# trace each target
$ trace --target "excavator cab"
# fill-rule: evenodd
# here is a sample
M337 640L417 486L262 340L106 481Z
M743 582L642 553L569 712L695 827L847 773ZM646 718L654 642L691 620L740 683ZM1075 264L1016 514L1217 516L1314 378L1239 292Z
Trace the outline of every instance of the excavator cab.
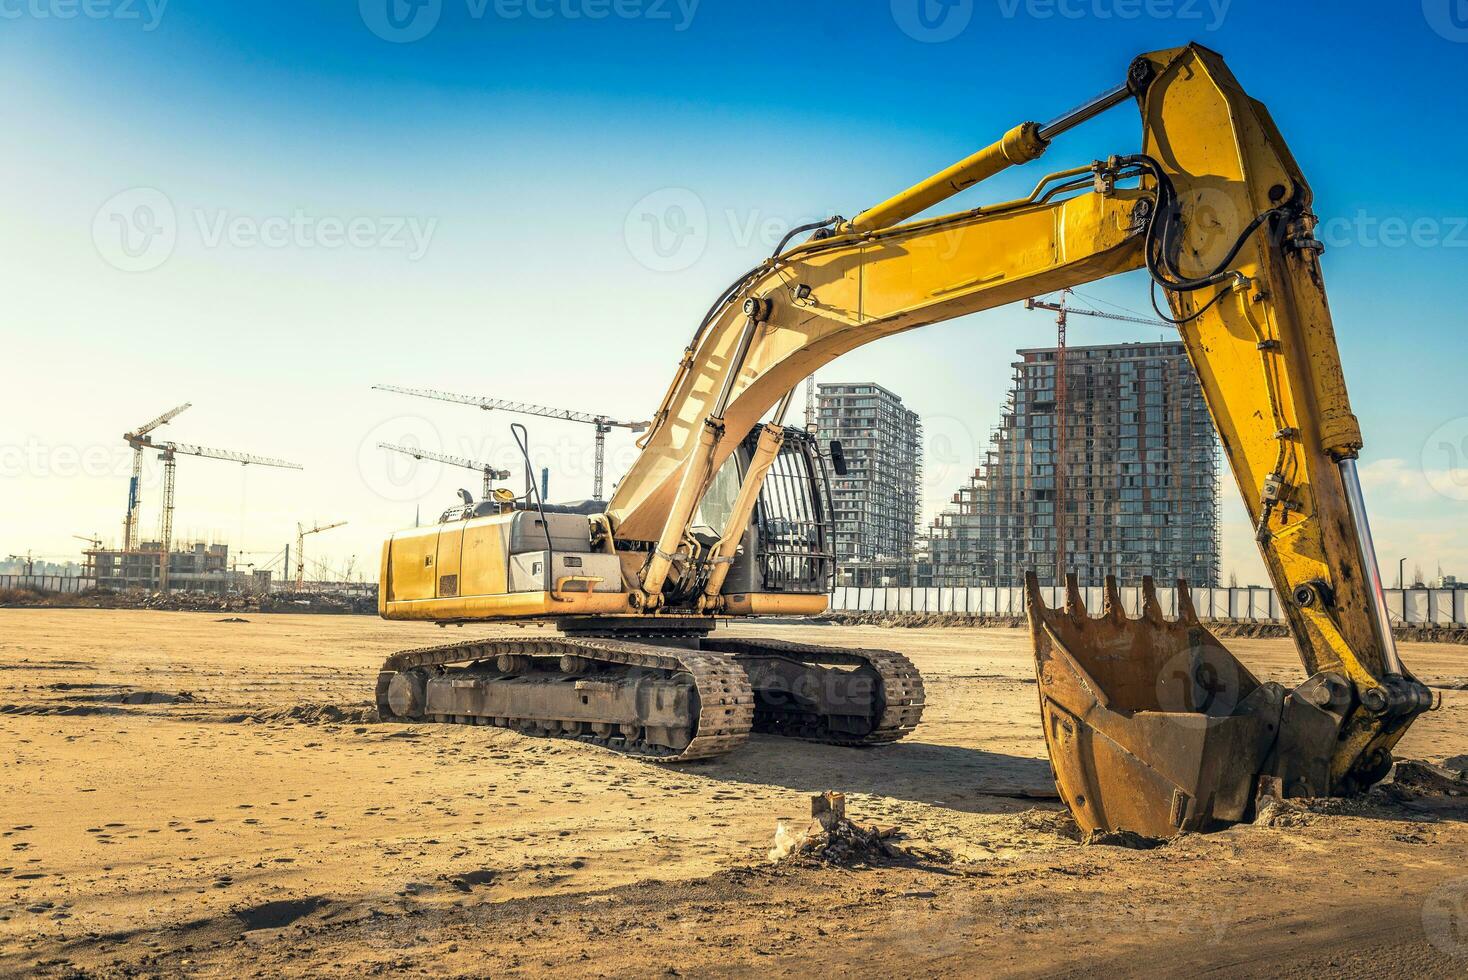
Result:
M732 565L722 587L723 594L829 595L834 577L835 559L832 547L831 494L826 460L815 437L801 429L785 428L779 450L764 477L756 503ZM703 534L710 548L717 539L717 532L734 508L734 499L754 460L761 429L754 428L716 476L694 522L693 534ZM694 575L689 584L697 591L706 581L706 575Z

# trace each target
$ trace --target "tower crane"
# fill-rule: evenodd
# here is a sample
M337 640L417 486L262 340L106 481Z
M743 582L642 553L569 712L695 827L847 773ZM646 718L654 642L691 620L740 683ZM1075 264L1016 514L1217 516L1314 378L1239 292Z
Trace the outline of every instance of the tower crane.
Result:
M124 438L133 452L132 471L129 487L123 538L123 552L128 553L133 551L138 542L137 535L143 455L145 449L156 448L149 435L156 428L167 423L192 406L187 402L173 408L130 432L124 434Z
M1065 512L1067 468L1067 419L1068 397L1066 365L1068 315L1075 314L1161 327L1172 326L1159 320L1113 313L1092 309L1075 308L1068 305L1067 298L1072 290L1062 289L1058 303L1027 298L1024 307L1030 310L1048 310L1056 313L1057 341L1055 361L1056 399L1055 403L1056 435L1053 471L1055 480L1054 515L1056 535L1056 569L1054 581L1057 585L1065 581L1068 557L1067 540L1068 530Z
M494 468L490 464L470 459L420 449L416 449L383 442L379 442L377 447L387 451L409 456L420 460L427 459L454 466L481 472L483 477L483 488L482 499L488 500L492 495L494 480L507 480L511 475L509 471Z
M452 393L434 390L390 385L373 385L374 389L457 403L475 405L486 411L494 409L549 418L590 424L595 427L595 454L593 498L602 499L604 480L605 436L615 428L624 428L636 434L645 431L649 425L647 421L635 422L617 421L604 415L552 408L529 403Z
M100 536L95 533L89 536L78 535L72 534L73 538L86 542L89 546L88 550L84 552L83 578L91 579L95 577L95 553L102 548L103 542Z
M1041 309L1064 313L1089 316L1159 327L1170 328L1175 326L1158 319L1125 315L1092 309L1072 307L1066 304L1065 296L1073 290L1062 290L1061 301L1057 303L1033 299L1025 299L1025 309Z
M34 577L34 566L35 558L29 551L24 555L10 554L6 560L22 563L24 577L29 578Z
M149 441L148 445L161 450L159 457L163 464L163 504L160 528L159 592L167 592L174 509L176 455L186 455L230 461L246 465L254 465L297 470L303 469L302 465L291 462L231 451L173 442L160 443L155 445Z
M296 543L296 561L295 588L298 592L303 588L305 568L304 545L305 538L310 535L316 534L345 525L346 520L323 525L316 525L308 529L299 522Z

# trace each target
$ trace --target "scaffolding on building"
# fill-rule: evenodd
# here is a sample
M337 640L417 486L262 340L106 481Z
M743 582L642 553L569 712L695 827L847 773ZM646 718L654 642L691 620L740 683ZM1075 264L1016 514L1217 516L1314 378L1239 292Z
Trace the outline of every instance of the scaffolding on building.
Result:
M1218 444L1199 385L1181 343L1157 343L1069 347L1064 367L1066 455L1058 457L1056 348L1019 350L1003 413L977 470L930 529L932 586L1008 586L1020 583L1026 570L1036 570L1043 584L1057 584L1058 524L1065 529L1064 550L1082 585L1101 585L1108 574L1131 584L1150 574L1162 581L1183 578L1203 588L1218 585L1220 548ZM1057 522L1056 497L1064 498L1061 519ZM1057 494L1057 468L1066 482Z

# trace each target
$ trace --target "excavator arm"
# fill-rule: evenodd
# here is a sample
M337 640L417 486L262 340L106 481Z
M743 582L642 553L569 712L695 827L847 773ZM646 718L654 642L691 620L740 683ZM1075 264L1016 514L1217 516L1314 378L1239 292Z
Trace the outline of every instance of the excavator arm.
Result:
M1020 124L993 145L849 221L834 217L731 284L697 329L642 444L643 452L614 495L608 514L618 549L646 551L634 602L647 611L667 608L689 561L689 524L716 471L773 407L778 423L796 385L824 364L878 338L1144 267L1178 325L1310 679L1291 693L1257 681L1195 620L1183 590L1181 623L1164 623L1150 584L1143 619L1126 620L1108 582L1109 609L1099 620L1087 618L1072 580L1066 610L1046 609L1033 573L1029 592L1047 740L1062 793L1084 826L1167 834L1245 815L1259 776L1275 777L1286 795L1322 795L1370 786L1390 769L1390 749L1431 697L1401 664L1393 642L1355 466L1362 435L1349 403L1324 288L1310 189L1265 109L1244 92L1217 54L1193 44L1136 58L1125 82L1050 124ZM1141 109L1142 151L1050 174L1026 198L934 218L911 217L1008 167L1034 160L1065 130L1128 100ZM718 613L721 596L702 593L699 611Z

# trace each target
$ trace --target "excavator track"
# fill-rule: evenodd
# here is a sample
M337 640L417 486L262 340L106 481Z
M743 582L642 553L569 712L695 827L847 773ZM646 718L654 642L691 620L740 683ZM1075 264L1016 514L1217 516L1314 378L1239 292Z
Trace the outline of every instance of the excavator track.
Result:
M703 650L729 655L748 670L757 696L754 721L755 732L848 746L867 746L894 742L905 737L919 725L925 705L925 689L920 672L905 655L889 650L844 648L760 638L720 637L703 640ZM821 679L828 690L832 679L860 677L870 689L869 705L864 708L865 719L858 721L859 715L837 718L822 710L809 697L770 697L768 671L760 668L781 661L819 674L807 673L805 677ZM836 694L845 694L853 704L860 704L865 688L844 692L841 688L855 686L836 684ZM856 670L837 673L829 667L848 667Z
M496 725L538 736L572 738L657 761L678 762L721 756L743 744L751 731L843 746L869 746L895 742L916 729L925 707L925 690L919 670L904 656L892 651L834 647L759 638L699 638L699 650L599 637L551 637L468 641L400 652L389 657L379 673L376 689L377 710L384 721ZM403 715L393 709L393 679L412 673L481 687L518 680L514 672L497 672L491 665L508 656L523 664L568 656L594 665L583 678L593 682L622 668L653 672L653 678L686 677L696 695L689 703L695 715L682 720L694 733L684 748L676 749L618 727L592 724L582 719L511 713L455 713L425 710ZM547 671L537 675L561 685L579 678Z
M529 734L577 739L659 762L682 762L721 756L746 742L754 720L755 697L743 667L728 657L705 652L612 639L572 637L477 640L404 651L389 656L380 671L375 691L379 716L385 721L473 724L516 728ZM655 672L653 676L690 678L696 695L691 702L694 713L691 740L680 751L633 736L586 731L593 726L584 721L547 718L431 713L404 717L393 711L390 694L394 678L415 670L443 675L453 668L483 664L503 658L579 658L598 670L625 668ZM514 680L511 675L496 675L492 671L476 675L482 684ZM595 681L595 672L586 677Z

